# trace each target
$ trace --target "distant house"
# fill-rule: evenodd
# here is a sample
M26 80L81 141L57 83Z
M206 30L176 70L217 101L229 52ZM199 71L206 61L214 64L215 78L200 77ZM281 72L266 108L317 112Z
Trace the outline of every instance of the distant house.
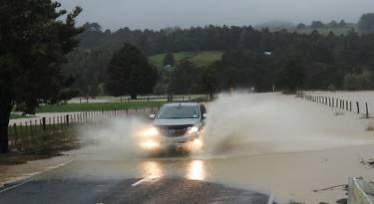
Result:
M265 55L270 56L272 55L272 52L264 52Z

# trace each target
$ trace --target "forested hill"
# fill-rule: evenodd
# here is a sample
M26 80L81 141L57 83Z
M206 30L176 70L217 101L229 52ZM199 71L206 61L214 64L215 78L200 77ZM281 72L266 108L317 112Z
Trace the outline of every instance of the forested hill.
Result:
M84 25L86 31L79 36L81 46L69 55L69 61L64 68L65 74L72 75L76 78L74 86L84 94L96 95L97 91L105 81L107 64L109 63L114 52L120 48L126 42L136 46L149 58L151 62L159 67L161 82L162 87L169 87L168 82L163 75L162 62L166 53L175 55L177 72L180 63L178 59L188 60L193 64L183 64L187 67L198 68L196 72L202 72L201 66L209 67L209 73L196 73L195 76L204 76L213 84L203 84L211 90L226 90L235 87L247 88L252 86L261 91L271 91L274 86L279 87L285 86L300 89L349 89L354 90L374 88L374 29L374 15L366 14L361 19L357 27L360 32L356 32L351 24L345 24L345 22L325 24L316 20L310 25L299 24L292 31L282 30L272 32L268 29L257 30L250 26L210 26L185 29L175 28L170 28L157 31L147 30L132 30L124 28L114 32L104 30L96 23L88 23ZM332 31L323 34L318 31L329 29ZM188 92L200 92L204 90L198 87L193 91ZM334 34L334 30L339 30L338 34ZM297 84L289 84L290 80ZM343 35L342 30L346 30ZM166 89L158 93L163 93Z
M313 32L314 30L324 35L328 35L331 32L337 35L346 35L355 27L351 24L347 24L344 22L335 25L334 23L325 24L317 21L310 25L300 24L294 27L287 27L287 29L277 29L275 32L269 24L269 29L266 27L256 29L250 26L239 27L237 26L214 26L198 27L186 29L174 28L167 28L159 31L147 30L131 30L128 28L122 28L114 32L107 30L103 31L100 25L96 23L87 23L83 26L87 29L79 38L81 42L80 47L84 49L103 49L116 50L120 48L125 41L136 46L142 50L147 55L151 55L169 52L193 52L215 50L224 50L236 48L241 46L245 43L250 41L251 45L247 44L246 46L251 49L264 50L268 50L272 47L266 47L267 35L270 31L276 34L282 32L309 34Z

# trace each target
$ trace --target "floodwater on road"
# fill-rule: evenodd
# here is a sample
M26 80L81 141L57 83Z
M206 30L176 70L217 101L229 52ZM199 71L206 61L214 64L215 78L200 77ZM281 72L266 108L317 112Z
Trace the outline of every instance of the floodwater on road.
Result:
M279 203L287 203L291 200L304 203L317 203L321 202L334 203L338 200L346 197L345 192L342 188L334 188L328 191L320 190L333 186L347 184L348 177L355 176L362 176L369 180L374 180L373 168L362 164L362 160L374 158L374 134L365 130L370 121L358 119L360 117L350 113L336 115L335 110L327 107L290 96L276 94L223 94L214 102L208 105L209 112L204 140L204 147L202 152L195 152L187 156L174 154L158 157L149 157L137 148L137 141L135 132L147 126L144 122L136 118L128 119L119 118L98 126L85 126L80 129L82 145L85 147L80 150L69 152L69 156L60 158L69 163L39 176L45 179L101 180L133 178L139 178L139 182L153 182L163 178L180 178L217 183L236 188L241 188L271 195ZM0 176L5 171L0 167Z

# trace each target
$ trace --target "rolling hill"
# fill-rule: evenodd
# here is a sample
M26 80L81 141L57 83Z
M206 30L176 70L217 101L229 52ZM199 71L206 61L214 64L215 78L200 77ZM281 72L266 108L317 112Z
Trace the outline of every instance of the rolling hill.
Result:
M203 51L199 52L180 52L174 53L175 61L176 59L177 63L182 61L185 60L189 60L195 64L199 66L206 66L212 63L221 59L223 52L217 51ZM155 65L161 68L163 60L166 54L164 53L165 54L160 54L154 55L149 57L150 62Z

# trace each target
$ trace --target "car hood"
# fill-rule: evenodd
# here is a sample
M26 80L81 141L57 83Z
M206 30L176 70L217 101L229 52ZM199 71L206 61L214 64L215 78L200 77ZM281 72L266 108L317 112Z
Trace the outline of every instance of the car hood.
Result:
M199 123L200 123L200 119L157 119L154 121L154 125L159 126L170 126L187 125L195 125Z

